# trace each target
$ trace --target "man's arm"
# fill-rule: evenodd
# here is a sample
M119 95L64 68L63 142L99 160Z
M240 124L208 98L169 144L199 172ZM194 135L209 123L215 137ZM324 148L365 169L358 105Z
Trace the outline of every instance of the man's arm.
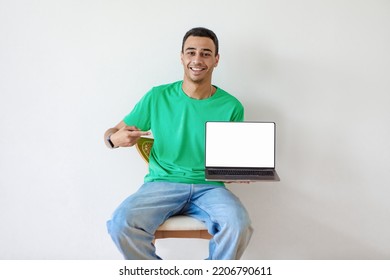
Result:
M104 135L104 141L107 147L112 148L108 140L109 138L115 148L120 147L130 147L136 144L136 143L140 137L146 135L150 135L150 132L147 132L139 130L136 126L128 126L122 121L119 123L114 127L107 130Z

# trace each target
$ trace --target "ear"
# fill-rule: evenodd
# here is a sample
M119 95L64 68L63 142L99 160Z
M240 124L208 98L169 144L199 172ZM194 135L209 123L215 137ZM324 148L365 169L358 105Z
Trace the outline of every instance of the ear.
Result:
M219 62L220 55L218 53L215 57L216 61L214 67L217 67Z

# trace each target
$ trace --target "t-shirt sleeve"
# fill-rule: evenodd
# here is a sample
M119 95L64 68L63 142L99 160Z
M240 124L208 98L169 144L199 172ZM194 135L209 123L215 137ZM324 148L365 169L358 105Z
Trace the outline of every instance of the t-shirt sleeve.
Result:
M126 125L131 126L135 126L141 130L143 131L147 131L151 129L151 117L153 105L153 89L152 89L142 97L140 101L135 105L131 112L124 117L123 121L124 121Z
M239 101L234 111L233 110L232 119L231 121L238 121L236 122L244 121L244 108L243 106Z

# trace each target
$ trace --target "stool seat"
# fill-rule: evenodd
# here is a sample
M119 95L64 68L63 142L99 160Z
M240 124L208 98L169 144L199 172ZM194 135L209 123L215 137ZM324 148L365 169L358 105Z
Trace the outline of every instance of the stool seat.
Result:
M177 216L173 216L168 219L159 227L155 233L155 239L170 238L194 238L209 239L212 237L208 232L206 227L204 223L190 216L179 215Z
M171 217L162 224L158 229L159 230L163 230L167 231L174 230L207 230L207 229L204 223L190 216L179 215L177 216L173 216Z

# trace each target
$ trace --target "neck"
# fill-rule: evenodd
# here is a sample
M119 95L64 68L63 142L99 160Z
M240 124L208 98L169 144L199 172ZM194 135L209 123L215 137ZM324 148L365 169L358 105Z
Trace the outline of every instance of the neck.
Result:
M185 94L191 98L200 100L202 99L206 99L210 97L214 94L215 90L211 83L200 83L186 82L184 79L182 88Z

